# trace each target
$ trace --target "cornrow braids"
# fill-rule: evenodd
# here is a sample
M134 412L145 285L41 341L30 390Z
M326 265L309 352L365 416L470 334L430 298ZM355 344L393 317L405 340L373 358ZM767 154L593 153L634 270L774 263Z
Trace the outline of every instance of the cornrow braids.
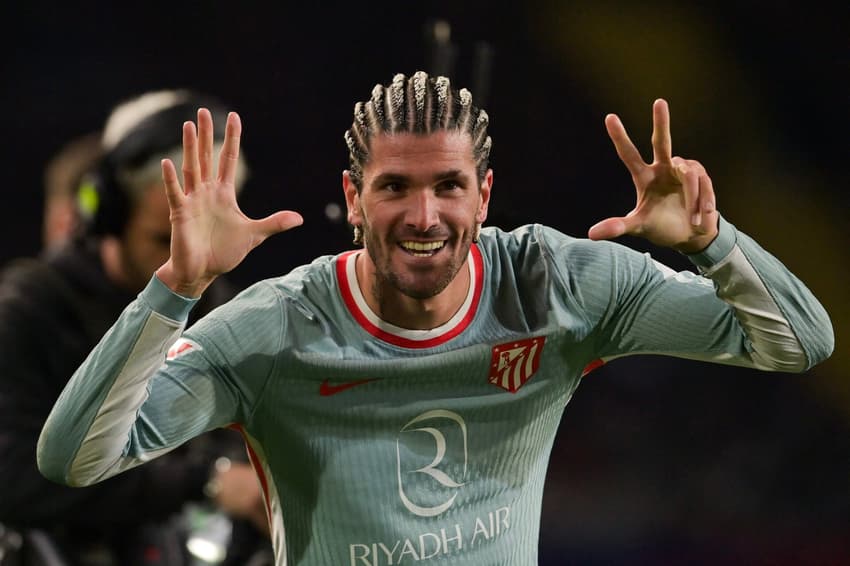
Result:
M403 133L426 134L443 130L450 130L469 134L473 145L473 156L479 181L482 181L487 170L492 142L487 130L489 119L487 113L473 104L471 94L466 88L457 90L452 87L449 78L441 76L432 77L421 70L408 77L400 73L395 75L389 85L378 84L373 88L370 100L356 103L354 110L354 118L351 128L345 132L344 137L349 150L350 176L358 191L362 190L363 169L369 158L370 141L374 135L384 133Z

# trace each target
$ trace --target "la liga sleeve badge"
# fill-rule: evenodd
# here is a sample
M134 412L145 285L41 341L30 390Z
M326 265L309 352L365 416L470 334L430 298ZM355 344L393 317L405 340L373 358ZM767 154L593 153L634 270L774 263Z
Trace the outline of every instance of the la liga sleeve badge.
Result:
M172 360L193 350L202 350L201 346L197 343L186 338L181 337L175 341L175 342L169 349L166 355L166 360Z

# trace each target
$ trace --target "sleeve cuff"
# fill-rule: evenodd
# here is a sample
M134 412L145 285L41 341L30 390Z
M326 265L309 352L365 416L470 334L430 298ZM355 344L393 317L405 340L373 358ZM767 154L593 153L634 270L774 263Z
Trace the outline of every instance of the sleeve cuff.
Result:
M700 252L693 254L685 254L691 262L701 270L707 270L720 262L730 254L737 242L737 231L734 225L728 222L720 215L718 225L718 235L710 245Z
M139 298L148 304L152 310L163 316L178 322L185 322L188 318L190 312L194 306L198 302L198 298L188 298L175 293L167 286L154 274L144 290L140 293Z

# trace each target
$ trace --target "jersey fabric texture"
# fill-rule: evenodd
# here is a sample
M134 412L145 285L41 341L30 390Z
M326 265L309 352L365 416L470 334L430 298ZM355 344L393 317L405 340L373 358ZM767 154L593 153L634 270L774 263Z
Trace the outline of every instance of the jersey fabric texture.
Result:
M404 330L381 321L366 305L353 274L358 251L323 257L280 278L259 282L182 333L193 301L176 295L154 278L80 367L58 401L39 439L39 466L50 479L74 485L93 483L164 454L206 430L233 425L243 433L265 495L278 565L370 565L428 563L491 565L536 565L543 487L549 455L561 415L586 370L628 354L656 353L778 371L803 371L830 354L833 340L829 318L809 290L778 261L722 218L718 238L704 252L690 257L702 273L676 272L618 243L577 239L537 224L507 232L487 227L469 253L470 286L464 305L446 325L427 331Z

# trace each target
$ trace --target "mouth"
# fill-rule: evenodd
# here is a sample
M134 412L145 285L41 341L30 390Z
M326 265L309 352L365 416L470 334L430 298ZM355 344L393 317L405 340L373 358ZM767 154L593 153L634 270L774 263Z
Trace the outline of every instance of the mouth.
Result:
M430 257L434 255L446 245L445 239L440 241L423 242L411 241L401 241L399 245L405 252L416 257Z

